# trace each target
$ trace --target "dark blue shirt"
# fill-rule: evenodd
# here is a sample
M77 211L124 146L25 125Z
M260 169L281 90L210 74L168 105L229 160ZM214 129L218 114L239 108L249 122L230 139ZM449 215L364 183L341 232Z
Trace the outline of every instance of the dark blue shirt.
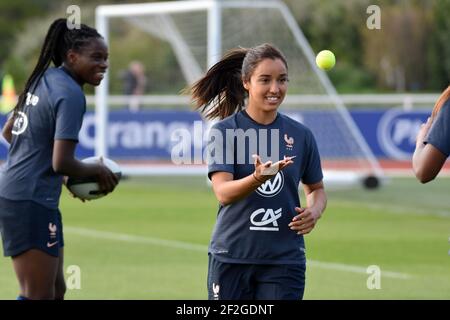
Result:
M213 233L209 251L218 261L233 263L275 264L299 264L305 262L305 249L303 237L290 229L288 225L297 214L294 208L300 206L298 187L301 180L305 184L319 183L323 177L318 149L311 131L303 125L284 115L279 113L273 123L266 125L259 124L249 117L245 111L241 111L215 124L211 129L209 144L208 175L217 172L230 172L236 181L253 173L255 169L251 154L258 153L264 162L268 160L275 162L286 156L296 156L293 163L274 176L245 198L225 206L219 205L218 217ZM232 136L233 131L236 135Z
M444 103L438 114L431 127L425 142L431 144L448 157L450 153L450 99Z
M62 184L62 176L54 172L52 165L52 160L54 140L64 139L77 141L86 107L85 97L81 87L63 68L49 68L44 74L32 94L28 93L22 110L14 123L12 139L8 154L7 160L0 173L0 197L12 200L30 200L52 209L58 207Z

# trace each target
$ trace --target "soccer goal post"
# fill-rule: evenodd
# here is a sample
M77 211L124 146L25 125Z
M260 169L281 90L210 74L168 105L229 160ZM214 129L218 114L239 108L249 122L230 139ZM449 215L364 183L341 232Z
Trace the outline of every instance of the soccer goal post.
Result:
M184 86L193 83L229 49L236 47L250 47L266 42L274 44L285 54L289 67L289 91L280 111L303 123L312 130L316 138L323 163L325 179L332 183L362 183L369 187L377 186L384 174L376 159L326 74L323 70L317 68L315 64L315 55L307 40L287 6L281 1L275 0L257 1L245 0L241 1L229 0L200 0L196 1L179 1L118 5L103 5L96 8L96 27L108 43L123 26L137 30L150 39L157 39L169 47L176 62L176 66L184 79ZM123 173L129 175L176 174L183 175L204 174L206 170L205 166L177 166L171 163L169 159L159 158L156 165L154 156L149 155L149 161L139 161L139 165L133 164L132 159L110 153L108 118L109 112L108 100L110 89L109 76L116 71L110 69L100 86L96 88L96 136L95 151L96 155L108 156L120 162L126 160L122 165ZM306 97L310 99L316 97L327 97L322 104L307 106L299 102ZM180 108L190 109L187 103ZM116 53L111 51L112 60ZM178 92L182 86L173 91ZM143 37L140 42L147 40Z

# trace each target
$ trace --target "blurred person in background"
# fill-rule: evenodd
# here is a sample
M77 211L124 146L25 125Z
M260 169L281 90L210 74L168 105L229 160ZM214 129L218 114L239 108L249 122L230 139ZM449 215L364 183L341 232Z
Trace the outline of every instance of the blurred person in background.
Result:
M129 66L128 70L123 74L124 92L125 95L129 96L128 109L133 112L136 112L140 110L139 96L142 96L145 92L146 87L147 83L147 77L145 73L145 67L141 62L137 61L132 61Z

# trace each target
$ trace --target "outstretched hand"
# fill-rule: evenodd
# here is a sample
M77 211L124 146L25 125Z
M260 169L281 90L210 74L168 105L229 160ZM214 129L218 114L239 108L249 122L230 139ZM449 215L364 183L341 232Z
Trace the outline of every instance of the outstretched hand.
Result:
M292 159L295 157L287 157L285 156L283 160L280 160L274 163L272 161L268 161L264 163L261 162L259 155L253 155L254 160L255 170L254 175L257 180L263 182L271 178L281 170L293 163Z

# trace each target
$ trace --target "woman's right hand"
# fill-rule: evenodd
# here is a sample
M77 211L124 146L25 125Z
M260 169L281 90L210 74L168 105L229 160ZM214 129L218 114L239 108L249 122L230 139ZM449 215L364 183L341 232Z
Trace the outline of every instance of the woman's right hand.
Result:
M103 159L101 156L98 168L97 179L99 186L100 191L105 194L112 192L118 183L118 179L116 175L107 167L103 164Z
M293 163L292 157L284 157L284 159L279 161L273 164L271 160L264 163L261 162L260 156L255 154L253 157L255 161L254 162L255 167L254 176L257 180L263 183L270 179L280 171L289 165Z

